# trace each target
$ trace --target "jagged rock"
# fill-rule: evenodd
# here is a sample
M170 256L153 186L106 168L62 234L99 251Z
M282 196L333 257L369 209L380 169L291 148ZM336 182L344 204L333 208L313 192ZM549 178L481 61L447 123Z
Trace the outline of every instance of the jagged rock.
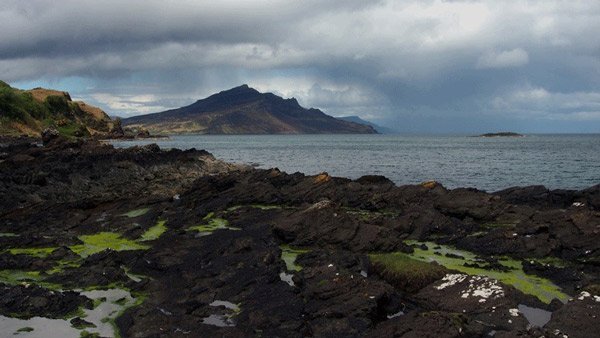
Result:
M67 289L127 287L134 294L151 295L138 305L127 309L116 321L122 336L246 336L251 335L297 337L312 336L485 336L495 332L499 336L552 336L556 330L572 336L590 336L598 330L594 317L600 315L595 296L600 284L600 214L595 202L598 188L558 194L559 199L514 198L528 194L491 194L471 189L449 190L438 184L395 187L386 178L369 176L354 181L323 174L310 176L236 166L222 162L203 150L162 150L156 145L118 149L95 141L54 142L43 148L25 141L1 146L7 157L0 165L0 264L4 278L14 278L11 285L3 286L0 304L3 315L17 314L53 316L88 302L75 294L34 287L37 279ZM482 277L460 277L451 285L442 286L461 274L419 260L427 269L389 275L374 258L376 253L394 253L411 260L410 254L442 244L451 245L481 256L474 266L504 272L498 257L509 256L521 262L525 271L550 279L576 298L574 302L546 304L510 286ZM554 312L551 322L542 328L530 328L527 319L517 309L522 304ZM438 243L406 246L406 238ZM574 294L583 288L591 294L580 299ZM442 259L460 259L460 255L439 254ZM17 154L27 156L25 161L10 161ZM86 238L101 234L90 243Z
M60 133L54 128L49 127L43 130L41 134L42 140L45 146L51 142L56 139L60 137Z

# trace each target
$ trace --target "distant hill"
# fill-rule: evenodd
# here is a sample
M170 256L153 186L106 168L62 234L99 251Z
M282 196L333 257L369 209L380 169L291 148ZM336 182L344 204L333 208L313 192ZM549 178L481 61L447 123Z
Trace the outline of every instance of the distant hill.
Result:
M342 120L356 123L370 126L374 128L378 133L383 134L394 134L399 132L390 128L383 127L369 121L363 119L358 116L345 116L343 117L337 117L337 118Z
M14 88L0 80L0 135L9 136L29 135L38 137L45 128L52 127L65 137L77 137L109 133L113 127L113 122L105 112L98 108L79 101L73 101L67 92L38 88L30 90L22 90Z
M340 120L328 115L317 109L307 109L300 106L295 98L285 99L270 93L261 93L245 84L213 95L184 107L157 113L132 117L123 120L124 125L132 127L142 127L156 134L196 133L209 134L314 134L337 133L361 133L368 134L377 132L371 126Z

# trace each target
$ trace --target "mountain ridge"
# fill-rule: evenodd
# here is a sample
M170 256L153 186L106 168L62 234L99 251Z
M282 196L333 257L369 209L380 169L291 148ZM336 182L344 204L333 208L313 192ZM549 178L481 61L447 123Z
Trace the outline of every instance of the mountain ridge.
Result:
M369 134L377 133L373 127L337 119L324 113L320 109L311 108L307 109L302 107L295 98L283 98L271 93L262 93L244 84L209 96L186 106L161 112L144 115L123 119L124 125L135 127L143 127L153 133L190 133L213 134L288 134L361 133Z

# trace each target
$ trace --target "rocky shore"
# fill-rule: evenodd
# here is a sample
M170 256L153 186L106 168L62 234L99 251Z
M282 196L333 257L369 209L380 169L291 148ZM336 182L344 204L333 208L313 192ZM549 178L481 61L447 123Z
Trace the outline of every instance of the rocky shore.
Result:
M119 149L97 142L69 142L59 139L48 139L45 145L30 139L0 141L0 331L10 335L67 336L180 337L216 336L237 337L365 336L376 337L593 337L600 329L600 184L582 191L548 190L540 186L513 188L491 194L468 188L449 190L435 182L399 187L382 176L365 176L355 180L319 175L287 174L276 169L260 170L222 162L204 150L160 150L157 145Z

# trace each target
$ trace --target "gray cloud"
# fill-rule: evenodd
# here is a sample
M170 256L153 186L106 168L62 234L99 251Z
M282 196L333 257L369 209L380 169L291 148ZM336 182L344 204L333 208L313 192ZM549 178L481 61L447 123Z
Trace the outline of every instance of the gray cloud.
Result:
M529 57L527 52L520 48L515 48L515 49L498 52L492 51L486 53L479 58L477 62L477 68L483 69L488 68L503 68L518 67L526 65L529 61Z
M390 124L404 125L409 120L416 131L433 119L441 120L471 121L456 124L470 130L491 128L502 124L532 129L543 121L551 131L560 131L560 126L551 121L571 121L575 127L580 122L584 131L600 131L600 120L597 97L600 93L600 39L595 38L600 28L600 2L528 1L501 2L493 1L300 1L104 1L18 1L6 0L0 10L0 73L3 80L23 86L41 84L57 85L112 112L123 115L145 113L190 103L217 91L245 83L262 90L295 97L305 106L314 106L336 115L357 114Z

